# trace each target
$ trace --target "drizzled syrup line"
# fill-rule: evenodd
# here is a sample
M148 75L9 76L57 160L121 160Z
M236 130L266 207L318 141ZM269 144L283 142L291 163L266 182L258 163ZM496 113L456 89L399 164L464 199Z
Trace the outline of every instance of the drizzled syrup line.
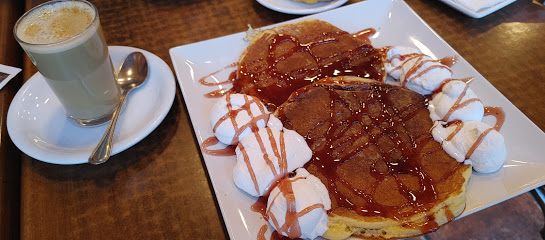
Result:
M485 136L494 129L492 128L490 128L482 132L475 142L468 151L465 156L465 159L469 159L478 146L482 141Z
M308 35L299 37L302 40L315 39L314 42L324 42L327 40L335 39L338 37L349 34L345 31L341 30L339 31L327 32L313 33L309 33Z
M230 90L220 89L218 89L205 94L204 96L207 98L218 98L223 96L230 92Z
M323 57L315 55L312 49L317 46L338 43L340 36L349 35L349 33L342 31L321 33L320 39L307 43L301 43L308 40L312 35L296 38L287 34L279 34L271 35L271 39L268 48L268 52L265 57L246 63L241 63L239 67L238 78L234 83L233 88L235 92L244 90L251 94L259 97L264 100L269 107L274 108L282 104L289 96L289 94L304 86L321 78L339 75L347 75L358 76L383 80L382 72L378 71L377 66L382 65L382 58L372 55L377 53L371 45L364 43L359 43L349 49L332 53L330 56ZM298 69L290 69L289 72L280 72L277 68L278 64L292 56L299 53L303 53L311 57L317 65L313 67L305 67ZM293 43L295 45L279 56L276 56L276 50L279 45L287 42ZM264 86L259 85L261 79L273 79L281 83ZM250 89L245 88L249 83Z
M257 122L261 120L265 121L266 124L271 114L267 114L265 109L259 101L258 99L254 98L251 101L248 96L244 95L245 102L238 110L233 110L231 99L231 94L226 95L227 109L227 113L219 119L213 127L213 132L215 133L218 127L224 122L230 119L235 132L233 139L230 145L223 149L213 150L208 148L216 144L220 141L215 137L212 137L205 140L201 145L201 147L205 153L212 155L235 155L235 148L234 144L239 138L246 128L250 127L253 132L258 130ZM239 127L236 121L236 117L240 112L245 111L247 112L248 116L252 116L251 105L253 103L257 104L260 114L247 123Z
M423 65L429 62L433 62L433 60L423 60L424 55L418 55L420 56L413 57L408 59L399 66L403 66L410 61L410 60L415 59L414 63L409 69L405 75L405 80L402 86L405 86L405 83L413 80L417 77L421 76L422 72L418 75L414 75L417 71L423 67Z
M471 146L467 152L464 158L469 160L471 156L480 144L486 135L495 129L491 127L486 130L482 132L476 140ZM451 141L454 137L456 135L460 132L464 125L464 122L458 121L452 123L449 125L455 125L456 127L454 131L450 133L448 137L444 140L447 141Z
M455 218L454 214L452 212L450 209L451 208L445 207L444 207L446 218L447 216L447 221L450 222L454 220Z
M318 165L322 165L327 162L334 165L326 167L317 167L322 174L327 177L328 181L327 187L337 200L338 205L346 208L357 210L360 214L367 215L385 214L387 209L399 211L405 206L410 204L416 205L419 209L424 206L418 202L425 195L432 195L435 199L435 188L429 176L415 163L414 167L407 166L407 173L418 177L426 186L420 191L410 191L398 178L397 182L401 193L410 202L400 207L386 207L379 204L374 201L373 197L375 189L383 178L390 175L395 176L396 171L389 166L388 172L384 174L377 171L373 164L372 168L375 168L375 174L376 181L373 185L370 193L364 193L368 190L361 190L353 187L347 182L336 174L336 170L343 163L350 160L371 145L375 145L381 135L384 135L394 131L398 124L404 125L403 121L413 117L418 113L418 109L413 106L407 106L407 109L391 109L391 111L382 111L386 114L381 117L393 119L393 116L399 116L399 122L394 122L375 136L370 135L368 144L361 145L347 152L343 152L341 157L332 155L329 150L334 144L343 146L352 140L360 137L362 133L358 133L353 136L345 136L349 128L335 122L333 118L335 115L335 105L343 106L350 110L349 104L334 91L335 87L331 86L326 83L321 82L313 85L326 87L330 96L331 101L329 107L330 118L325 123L321 122L316 125L327 124L327 129L324 138L331 140L325 143L322 151L319 150L315 151L312 162ZM342 194L337 189L337 181L353 191L354 194L366 200L369 205L374 205L365 209L352 203ZM375 93L369 95L369 98L365 101L370 104L375 103L392 106L392 103L386 104L386 92L392 91L380 88L374 88ZM408 155L415 151L411 146L421 145L425 143L404 142L399 135L390 138L401 146L400 150L405 152ZM351 110L352 114L348 118L348 122L362 121L357 116L369 114L365 112ZM373 123L371 127L380 127L382 120L378 119L372 118ZM389 152L381 152L383 159L388 158ZM337 141L342 137L347 137L347 139ZM394 215L404 215L399 212ZM307 133L306 139L309 140ZM341 122L347 122L346 119Z
M470 84L474 79L474 77L465 77L467 78L458 79L454 79L452 80L457 80L465 82L466 84Z
M488 134L493 130L499 131L501 128L505 120L505 114L501 107L485 107L485 115L493 115L496 119L496 123L494 127L491 127L481 133L479 136L469 149L465 156L465 159L470 159L471 156L478 147L484 138ZM453 132L450 133L444 141L451 141L455 136L455 135L459 133L463 127L464 123L458 120L448 123L449 126L455 125L456 127Z
M371 43L370 38L370 36L375 35L377 31L373 28L370 28L357 32L351 35L365 42L366 43L370 44Z
M401 83L401 87L405 87L408 82L412 82L426 74L431 71L435 69L443 69L448 70L452 75L453 71L449 67L456 63L458 57L454 56L449 58L446 57L439 60L431 60L433 59L423 60L423 58L428 56L427 55L419 53L411 53L409 54L398 54L394 55L389 59L387 63L392 65L392 61L396 59L402 61L402 63L389 71L387 72L391 76L393 72L402 69L406 64L412 60L415 60L413 64L409 69L405 75L404 79ZM451 78L443 79L441 86L437 89L440 89L446 83L452 80ZM428 68L423 69L426 63L437 63L427 67Z
M434 69L440 68L448 70L452 75L452 70L446 66L442 65L433 65L421 71L417 74L416 73L418 69L422 68L422 67L426 62L430 62L430 61L421 61L422 66L415 70L411 73L406 75L406 82L411 82L420 77L424 75L430 71ZM436 61L432 61L431 62L435 62Z
M393 69L395 70L403 68L407 63L414 59L416 59L413 64L409 69L405 75L405 81L401 82L403 87L405 86L407 82L411 82L427 73L432 70L435 69L442 68L448 70L452 75L452 70L448 67L441 64L438 64L430 66L422 70L421 69L422 69L425 63L432 62L441 63L437 60L421 60L427 55L423 54L417 54L407 58L401 65ZM420 73L416 74L418 72Z
M455 111L459 109L464 107L473 102L480 102L480 99L476 98L472 98L468 99L463 102L461 102L462 100L465 96L469 88L469 84L466 84L462 92L458 97L454 104L451 106L449 110L442 119L442 121L446 122L452 114Z
M309 206L298 212L297 213L295 195L293 191L293 182L305 179L304 177L297 177L290 179L285 179L278 184L277 186L280 191L273 197L273 199L266 212L266 214L272 222L276 229L279 233L283 233L287 236L292 239L300 237L302 235L300 227L299 218L310 212L315 209L322 209L325 213L325 206L320 203ZM273 206L275 202L282 193L286 201L286 213L283 226L279 225L277 218L271 211L270 206Z
M449 67L455 64L458 60L457 56L450 57L446 57L439 60L422 60L426 55L424 54L412 53L410 54L397 54L391 57L391 59L387 62L390 63L396 59L404 62L389 72L390 76L393 71L399 70L406 65L405 64L411 60L416 59L413 65L406 74L405 79L401 84L401 86L405 87L406 83L413 81L419 77L434 69L438 68L442 68L448 70L452 75L452 71ZM476 98L467 99L465 102L461 102L467 91L469 87L469 83L474 79L472 77L458 80L465 82L466 86L463 91L455 102L450 108L447 113L443 116L442 121L446 122L453 113L453 112L470 104L470 103L480 101L480 99ZM448 78L443 80L438 89L435 90L432 95L433 96L439 92L441 92L444 85L456 79ZM423 70L416 74L424 65L424 64L430 62L434 62L441 63L438 65L433 65Z
M451 169L452 170L446 173L437 181L434 182L442 182L446 180L455 173L458 169L462 167L464 165L456 165L455 167ZM423 156L428 157L429 157L438 152L442 150L443 150L441 145L439 143L436 147L424 153ZM425 140L426 141L434 141L433 136L429 135Z
M395 60L399 60L404 62L400 65L392 69L388 74L392 74L390 73L397 70L400 70L406 62L415 58L419 58L417 62L427 55L420 53L412 53L408 54L396 54L391 57L391 58L386 62L390 64ZM442 64L440 65L445 65L449 71L451 70L447 67L449 67L453 66L457 61L457 56L454 56L450 57L445 57L439 60L426 60L426 62L434 62ZM389 51L391 47L389 48L384 48L384 52L388 52Z
M392 60L399 60L405 62L407 58L408 59L411 59L415 57L422 57L426 55L422 54L416 53L413 53L409 54L397 54L392 56L392 57L386 62L390 64L394 61ZM393 70L387 73L389 74L394 71L399 70L402 68L402 65L400 65L392 69ZM386 49L385 52L388 52L389 50L390 49Z
M457 63L458 61L458 56L456 55L454 55L450 57L444 57L438 61L440 62L440 63L449 67L451 67Z
M485 106L485 116L490 115L494 116L496 119L496 123L494 127L495 130L498 131L501 129L505 120L505 113L502 109L501 107L491 107L487 106L486 108Z
M268 227L266 224L262 226L259 231L258 234L257 240L266 240L265 236L264 235L268 228Z
M282 179L288 174L288 164L286 156L285 139L284 132L280 131L279 144L277 144L271 128L267 127L266 129L270 144L272 148L273 153L278 161L277 163L279 167L278 172L274 164L267 152L264 141L258 132L255 132L256 141L259 143L260 149L263 154L263 158L266 164L269 168L274 177L274 179L264 188L268 190L262 195L267 196L277 183ZM245 148L244 149L243 144L239 143L239 148L242 153L244 157L245 163L252 179L257 194L260 194L260 190L258 182L256 178L256 174L254 170L251 166L251 163Z
M252 166L248 155L245 149L244 145L239 143L239 149L241 152L243 156L247 169L254 184L255 189L258 194L260 193L259 185L257 182L255 171L254 171Z
M266 150L265 144L259 133L256 132L255 134L256 140L258 143L263 154L263 159L264 157L265 162L270 169L273 174L274 178L275 177L277 176L276 168L275 170L274 164L270 158L269 159L269 155ZM274 137L271 139L269 139L274 150L276 147ZM271 128L267 128L268 132L270 129ZM257 182L254 183L257 184Z
M388 176L392 176L396 182L399 193L409 201L400 207L392 207L398 210L409 204L420 211L425 208L425 203L432 201L437 199L435 188L437 181L433 181L422 168L422 157L418 157L413 159L413 162L406 160L402 163L406 165L402 171L387 163L388 169L385 174L375 170L374 175L377 185ZM416 139L422 139L409 144L416 146L415 150L411 150L407 144L398 137L395 139L399 144L396 148L392 149L386 154L382 149L378 148L382 156L388 156L392 151L399 150L410 156L422 152L422 148L428 144L432 139L431 137L423 137L428 134L423 133L422 135L416 137ZM402 174L410 174L410 175L419 177L420 189L416 191L411 190L403 183L399 177L400 172ZM405 115L405 118L413 118L419 111L412 111L409 115ZM429 156L440 150L439 148L426 153L422 156ZM376 167L376 162L372 165L372 169ZM406 112L402 108L399 112ZM400 216L409 216L407 214ZM418 202L423 200L424 203Z
M218 127L225 121L230 119L235 132L231 145L238 141L240 135L246 128L250 127L253 132L258 131L259 127L257 126L257 122L261 120L267 122L270 116L257 98L253 98L250 101L248 95L244 95L245 103L238 109L234 110L231 101L231 94L227 94L226 99L227 105L226 105L228 112L218 120L212 129L215 134ZM236 117L241 111L246 111L248 116L252 116L252 120L245 124L239 127L236 121ZM255 103L258 107L260 112L259 115L254 117L251 109L251 105Z
M328 61L341 56L347 56L344 58L351 58L362 48L368 48L369 46L365 44L357 48L335 53L333 55L325 57L319 57L312 53L312 49L317 46L325 44L338 43L338 40L334 38L349 33L343 32L334 32L332 33L324 33L324 36L329 35L333 35L327 38L306 44L302 44L299 40L292 36L283 34L276 35L269 46L269 55L264 59L259 59L254 62L257 63L264 61L268 63L270 74L274 77L281 79L291 76L310 71L315 71L317 72L311 75L322 75L323 69L318 67L307 69L298 69L294 70L288 74L278 72L276 67L278 63L292 56L297 53L306 53L313 57L317 63ZM292 42L296 47L292 50L280 56L275 56L276 47L282 42Z
M235 146L229 145L222 149L207 149L210 147L219 143L219 140L215 137L210 137L203 141L201 145L201 148L206 154L218 156L228 156L235 155Z
M229 89L222 88L221 85L229 84L234 82L237 78L236 77L236 71L234 71L229 75L228 79L224 81L208 82L205 80L227 69L232 68L238 67L238 62L229 65L221 69L209 74L204 76L200 79L199 78L199 83L206 86L220 86L221 89L214 90L203 95L207 98L218 98L223 96L227 94L228 93L232 92L232 87Z
M286 176L288 173L288 164L286 154L285 137L283 131L280 131L279 143L277 144L276 139L273 134L272 129L268 127L265 128L274 156L278 161L279 168L277 173L275 165L267 151L264 140L258 132L259 128L256 123L261 120L268 122L270 115L267 113L265 108L256 97L251 99L248 95L243 95L244 99L244 104L235 110L232 104L231 98L231 94L226 95L226 103L227 113L220 118L213 127L213 132L216 132L217 128L224 122L230 120L235 132L231 145L237 140L242 132L249 127L252 131L263 155L263 159L271 171L275 179L266 188L271 186L275 182ZM243 144L239 142L238 146L243 158L255 188L257 194L259 194L260 190L255 171L252 166L246 149ZM252 117L251 121L240 126L239 127L235 117L242 111L246 111L247 115ZM206 149L210 146L218 143L217 138L213 137L203 142L202 147L207 153L214 153L215 150ZM257 104L259 111L259 115L254 117L252 111L252 104ZM232 145L231 148L234 149Z
M286 213L283 226L280 226L276 216L267 208L267 214L275 227L276 231L280 233L284 233L290 238L295 238L301 236L301 231L298 219L296 215L295 197L293 191L291 180L279 182L278 188L281 190L274 196L273 200L269 206L273 206L278 197L283 194L286 201Z
M224 81L208 82L205 80L225 70L232 68L238 67L238 62L236 62L231 64L230 64L223 68L207 75L206 75L199 79L199 83L206 86L214 86L226 84L231 83L237 79L234 78L229 78L229 79Z

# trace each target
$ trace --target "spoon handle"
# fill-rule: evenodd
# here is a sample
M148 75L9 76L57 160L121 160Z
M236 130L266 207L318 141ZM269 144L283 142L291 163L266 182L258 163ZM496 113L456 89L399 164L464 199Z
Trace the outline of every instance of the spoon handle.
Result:
M124 91L120 98L119 102L115 109L111 120L105 132L105 133L100 141L97 146L91 154L89 158L89 163L96 165L103 163L107 161L111 155L111 151L113 146L113 138L116 125L118 119L122 108L126 98L130 90L126 90L128 91Z

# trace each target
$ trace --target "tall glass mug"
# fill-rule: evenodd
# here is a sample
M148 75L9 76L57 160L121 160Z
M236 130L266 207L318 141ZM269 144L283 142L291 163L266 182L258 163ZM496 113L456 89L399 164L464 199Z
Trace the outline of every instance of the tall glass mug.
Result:
M115 77L107 46L100 23L98 12L95 6L84 0L63 0L44 3L32 9L21 17L15 24L14 33L16 39L43 76L64 107L68 115L78 123L82 125L96 125L108 121L119 99L120 93L115 81Z

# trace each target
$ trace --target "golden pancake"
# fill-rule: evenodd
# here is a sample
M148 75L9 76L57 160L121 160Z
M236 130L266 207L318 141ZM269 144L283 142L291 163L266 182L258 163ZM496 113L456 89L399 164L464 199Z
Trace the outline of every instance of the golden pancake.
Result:
M357 76L380 80L384 80L386 76L383 62L384 54L370 45L367 37L357 37L326 22L317 20L307 20L298 23L282 25L272 29L260 32L252 37L250 44L240 58L236 79L233 84L232 92L243 93L258 97L271 109L283 103L292 92L322 78L343 75Z
M353 77L324 78L295 92L274 112L283 122L285 127L296 131L305 138L313 152L313 157L305 167L310 173L315 175L327 186L332 203L332 208L329 212L329 228L324 237L330 239L343 239L352 235L367 238L403 238L425 234L452 220L461 214L465 207L466 185L471 174L471 166L459 163L448 155L433 138L429 131L433 124L426 107L427 101L424 96L407 89L372 80Z

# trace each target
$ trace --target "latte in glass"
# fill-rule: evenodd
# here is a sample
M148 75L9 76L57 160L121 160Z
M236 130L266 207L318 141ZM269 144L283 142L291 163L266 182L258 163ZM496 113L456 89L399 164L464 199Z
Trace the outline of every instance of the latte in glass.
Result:
M115 82L114 70L109 56L108 49L99 20L98 12L95 6L85 0L74 0L72 1L51 1L38 6L23 15L17 22L14 29L15 37L49 85L64 107L68 115L78 123L82 125L97 125L109 120L114 109L118 102L120 91Z

